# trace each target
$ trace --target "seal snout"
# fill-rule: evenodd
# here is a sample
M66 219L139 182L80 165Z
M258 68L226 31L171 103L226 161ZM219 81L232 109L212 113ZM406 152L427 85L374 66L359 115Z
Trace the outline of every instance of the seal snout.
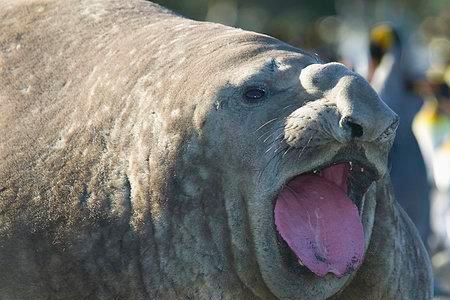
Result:
M379 97L364 78L338 63L329 63L327 64L311 64L302 70L299 78L304 91L316 100L310 102L296 111L294 115L310 115L310 111L318 112L315 116L318 122L316 129L332 137L343 144L355 139L364 142L389 142L393 140L398 117Z

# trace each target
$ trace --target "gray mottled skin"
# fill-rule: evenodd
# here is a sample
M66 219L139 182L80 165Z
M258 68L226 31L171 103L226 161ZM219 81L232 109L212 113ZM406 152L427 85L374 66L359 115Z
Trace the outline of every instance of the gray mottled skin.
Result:
M0 299L391 299L431 299L431 278L428 258L413 226L391 196L386 173L386 157L396 128L396 118L363 79L339 64L322 65L312 56L270 37L210 23L195 22L175 15L156 5L139 0L49 1L23 1L1 0L0 8ZM321 280L308 271L297 273L282 259L274 228L273 201L282 185L291 177L324 164L343 159L364 161L378 171L381 177L366 194L362 216L367 247L364 263L359 270L341 278L329 274ZM262 101L255 103L245 101L242 94L249 85L263 87L268 93ZM364 136L353 140L343 118L348 118L364 127Z

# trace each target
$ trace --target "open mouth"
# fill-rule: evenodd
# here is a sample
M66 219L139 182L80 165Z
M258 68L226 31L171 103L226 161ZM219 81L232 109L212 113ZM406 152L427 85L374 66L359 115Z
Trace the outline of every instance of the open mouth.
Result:
M285 261L297 271L305 267L318 276L323 277L329 272L341 277L357 269L363 261L365 243L363 227L361 217L364 203L363 198L368 188L377 177L374 170L361 164L349 162L341 162L298 175L287 182L280 192L275 200L274 214L278 237Z

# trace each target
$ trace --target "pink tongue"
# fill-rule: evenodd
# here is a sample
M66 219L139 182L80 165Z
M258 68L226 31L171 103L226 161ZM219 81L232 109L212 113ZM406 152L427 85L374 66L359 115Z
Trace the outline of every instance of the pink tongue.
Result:
M340 277L358 268L361 263L364 252L364 237L363 228L356 205L347 196L347 178L349 171L349 163L332 166L322 171L320 175L300 175L289 182L279 195L275 207L275 223L278 231L282 237L304 265L321 278L330 272Z

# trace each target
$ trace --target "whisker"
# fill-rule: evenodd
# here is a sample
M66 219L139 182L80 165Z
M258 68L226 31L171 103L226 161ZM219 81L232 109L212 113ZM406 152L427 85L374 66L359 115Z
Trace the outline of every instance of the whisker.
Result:
M279 153L277 152L282 153L278 151L280 151L280 150L284 149L284 145L280 145L277 147L278 148L274 150L274 155L276 155ZM281 162L281 157L280 160Z
M276 134L276 131L273 131L271 134L264 139L263 143L266 143L269 138L274 134Z
M280 125L282 126L277 127L272 130L269 129L269 130L259 136L257 140L258 141L264 137L266 136L266 138L263 142L265 143L270 136L279 131L279 130L284 128L284 125ZM269 134L268 136L266 135Z
M271 134L264 139L263 143L266 143L267 141L272 135L277 133L278 132L280 131L278 130L282 128L280 128L277 130L272 132L272 134ZM283 131L273 140L276 140L282 136L284 135L284 131Z
M285 146L281 143L282 141L282 139L278 138L276 138L271 144L267 150L265 151L264 155L267 155L274 146L276 147L271 157L267 162L261 171L258 177L258 182L260 181L262 176L269 166L273 161L276 158L280 156L276 153ZM274 166L277 168L278 163ZM278 136L281 137L281 136L282 135Z
M282 141L282 139L275 139L268 148L265 152L264 154L266 155L271 149L275 146L277 146L277 148L276 149L274 152L275 155L276 153L279 149L281 146L282 145L278 145L278 146L277 145L278 142Z
M265 152L264 154L266 155L272 148L272 147L276 146L276 143L272 143Z
M270 133L274 132L279 131L279 130L284 128L284 126L285 125L281 124L275 127L276 128L269 129L265 132L261 134L258 138L258 140L260 139L268 133L270 132Z
M267 125L277 120L279 118L277 117L275 118L274 118L268 121L262 125L257 129L253 132L255 133Z
M302 149L300 153L299 154L298 158L297 158L299 161L304 152L307 147L313 138L313 137L312 135L306 144Z
M282 147L282 149L286 149L283 152L283 153L280 158L278 164L276 166L276 176L278 177L280 171L283 163L284 162L283 160L287 152L291 149L292 149L292 146L288 145L286 146L288 147Z
M280 139L280 138L284 136L284 132L281 132L275 139L275 141Z
M289 105L288 105L282 108L281 111L286 110L286 109L295 105L297 104L291 104Z
M269 137L271 135L275 132L274 131L268 130L266 132L260 135L257 139L257 141L261 140L263 137L267 136L267 133Z
M274 139L273 137L273 140L271 142L272 144L278 142L283 141L284 139L284 132L279 133Z
M272 161L277 157L279 156L275 154L268 160L268 161L263 169L262 173L264 173L264 172Z
M259 174L258 179L258 181L259 183L264 173L274 158L278 156L277 155L273 155L268 161L263 168Z
M291 147L290 145L289 147L287 147L286 151L283 153L282 158L283 159L289 151L293 149L292 145Z

